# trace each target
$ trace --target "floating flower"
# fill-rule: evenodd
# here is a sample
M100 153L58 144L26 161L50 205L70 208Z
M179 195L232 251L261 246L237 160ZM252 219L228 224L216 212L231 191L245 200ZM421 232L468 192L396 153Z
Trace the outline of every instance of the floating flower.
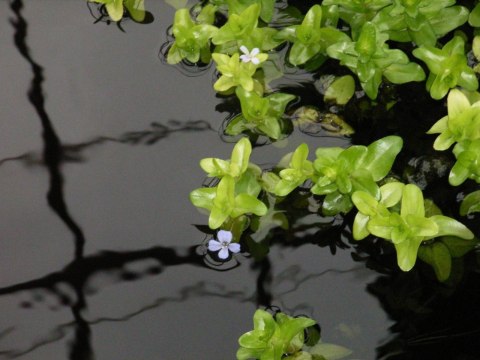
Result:
M256 55L259 55L261 49L257 48L253 48L251 52L249 52L248 48L245 46L240 46L240 50L242 51L243 55L240 56L240 59L245 63L251 62L256 65L258 65L261 61L261 59Z
M208 250L214 252L219 250L218 257L223 260L227 259L229 255L229 251L233 253L238 253L240 250L240 244L236 243L231 243L232 238L232 234L230 231L220 230L217 234L218 240L211 239L208 244Z

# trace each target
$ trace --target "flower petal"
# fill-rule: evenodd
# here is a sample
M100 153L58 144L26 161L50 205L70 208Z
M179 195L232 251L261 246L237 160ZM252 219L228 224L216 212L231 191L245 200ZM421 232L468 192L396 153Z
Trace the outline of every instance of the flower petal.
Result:
M241 47L240 45L240 49L242 52L243 53L246 55L249 55L250 54L248 48L246 46L242 45Z
M260 53L260 49L259 48L255 48L250 52L250 56L255 56Z
M233 253L238 253L240 250L240 244L238 243L232 243L228 245L228 250Z
M250 61L250 57L247 55L241 55L240 57L240 61L241 59L244 63L248 63Z
M217 238L220 243L221 243L225 242L230 243L232 239L232 233L229 231L223 230L219 230L217 234Z
M257 65L261 62L260 61L257 57L252 57L251 60L252 63L256 65Z
M208 246L208 250L211 251L218 251L222 249L222 244L218 241L213 239L209 241Z
M218 254L218 257L223 260L227 259L229 255L229 252L227 248L225 247L221 249Z

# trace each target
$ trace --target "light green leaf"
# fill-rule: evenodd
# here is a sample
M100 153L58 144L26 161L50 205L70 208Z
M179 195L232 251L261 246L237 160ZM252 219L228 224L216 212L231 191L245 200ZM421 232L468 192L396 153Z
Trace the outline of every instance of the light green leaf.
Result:
M463 200L460 207L460 215L465 216L475 212L480 212L480 190L477 190L467 195Z
M371 172L374 181L378 181L385 177L390 170L397 155L400 151L403 145L403 141L401 137L397 136L387 136L372 143L367 147L368 151L361 164L358 164L358 168L364 168Z
M437 224L438 228L438 234L435 236L439 236L452 235L460 238L467 239L473 239L474 235L466 226L454 219L446 216L440 215L434 215L429 218Z

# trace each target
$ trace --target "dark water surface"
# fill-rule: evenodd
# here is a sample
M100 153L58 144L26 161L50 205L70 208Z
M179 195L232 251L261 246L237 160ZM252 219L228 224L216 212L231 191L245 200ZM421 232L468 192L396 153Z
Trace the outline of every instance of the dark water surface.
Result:
M213 70L192 78L161 62L158 55L175 10L160 1L146 1L156 21L147 25L123 22L124 31L102 22L95 24L83 0L0 1L0 77L1 81L0 114L0 187L1 191L0 226L0 358L32 360L81 359L115 360L234 359L238 336L252 328L252 315L257 307L273 305L292 315L307 314L321 324L323 340L351 348L356 359L375 359L376 348L388 339L389 327L394 323L382 309L379 299L365 290L379 275L351 259L349 248L332 255L328 248L309 244L299 247L273 246L266 262L255 266L253 260L241 255L223 267L237 267L225 272L204 263L202 244L207 238L191 224L205 224L208 219L189 203L188 193L202 184L205 175L197 164L202 157L228 158L232 145L221 140L218 131L226 115L215 111L219 101L212 88ZM257 163L273 163L304 140L319 146L348 144L343 139L319 138L308 139L297 134L289 139L285 150L272 146L255 149L252 160Z

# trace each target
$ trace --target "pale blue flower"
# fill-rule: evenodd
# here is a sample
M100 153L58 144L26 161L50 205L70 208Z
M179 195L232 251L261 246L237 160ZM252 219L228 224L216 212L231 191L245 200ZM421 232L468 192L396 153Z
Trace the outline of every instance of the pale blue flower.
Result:
M253 48L251 52L250 52L246 46L240 46L240 50L242 51L243 55L240 55L240 59L245 63L251 62L256 65L257 65L262 61L257 56L260 52L259 48Z
M227 259L229 255L229 252L236 253L240 252L240 244L236 243L231 243L232 239L232 234L230 231L220 230L217 234L217 240L211 239L208 244L208 250L214 252L219 251L218 257L223 260Z

